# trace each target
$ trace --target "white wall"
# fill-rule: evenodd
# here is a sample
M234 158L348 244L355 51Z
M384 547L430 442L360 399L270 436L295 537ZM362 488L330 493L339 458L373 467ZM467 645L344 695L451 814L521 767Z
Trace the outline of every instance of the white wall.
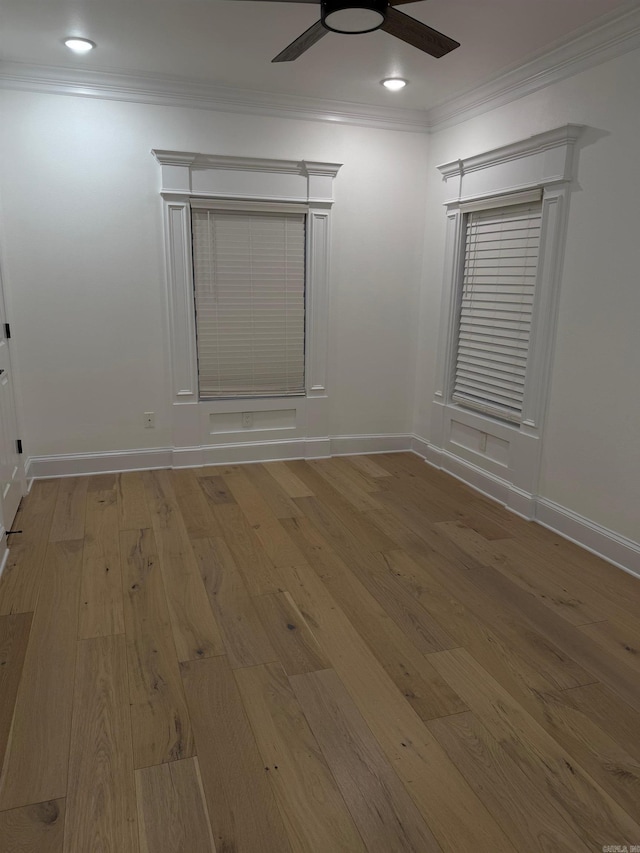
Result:
M482 152L570 122L588 126L577 152L577 182L571 199L564 269L560 291L557 341L543 448L540 495L636 542L640 537L640 244L638 228L640 189L640 114L637 82L640 78L640 52L632 53L580 74L503 107L431 136L429 149L425 267L421 301L415 431L428 441L442 283L445 217L442 204L446 195L435 165Z
M414 430L428 441L439 317L444 241L444 188L435 164L480 152L568 122L589 125L578 152L578 183L572 198L558 322L559 327L544 444L540 494L591 520L637 541L640 527L639 375L640 243L637 232L640 171L638 166L640 53L629 54L431 137L310 122L14 92L1 93L0 190L5 217L2 235L3 261L13 324L25 444L29 456L168 446L172 444L165 329L164 278L157 165L149 152L152 147L213 153L341 162L334 213L330 386L332 435L410 432L415 393ZM143 430L142 412L156 411L157 429Z
M0 96L3 119L0 140L0 190L5 216L2 234L3 261L21 394L23 436L28 456L172 446L170 396L167 380L166 322L159 169L150 152L152 148L196 151L206 153L339 162L344 164L335 183L331 297L330 430L333 435L410 432L415 372L416 306L421 269L426 175L426 138L421 135L313 122L5 91ZM156 411L156 430L143 430L144 411Z

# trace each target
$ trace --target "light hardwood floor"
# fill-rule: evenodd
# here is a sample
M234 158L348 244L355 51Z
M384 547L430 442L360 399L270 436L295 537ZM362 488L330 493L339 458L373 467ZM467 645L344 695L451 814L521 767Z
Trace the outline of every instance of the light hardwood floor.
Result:
M604 845L640 845L640 582L546 530L510 514L409 453L171 471L140 472L37 482L20 507L9 561L0 582L0 853L356 853L600 851Z

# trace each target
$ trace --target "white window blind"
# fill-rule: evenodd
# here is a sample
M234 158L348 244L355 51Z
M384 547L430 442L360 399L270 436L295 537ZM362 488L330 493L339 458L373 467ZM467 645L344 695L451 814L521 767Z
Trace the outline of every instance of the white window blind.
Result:
M542 206L540 200L528 203L467 213L465 252L458 334L453 399L463 405L516 422L521 420L532 319L540 239Z
M304 393L305 303L305 217L303 213L192 209L193 254L199 386L200 397L292 395Z

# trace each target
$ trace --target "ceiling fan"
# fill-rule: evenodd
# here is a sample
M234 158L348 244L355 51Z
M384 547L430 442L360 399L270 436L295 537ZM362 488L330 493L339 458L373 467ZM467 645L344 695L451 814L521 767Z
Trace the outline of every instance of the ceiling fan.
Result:
M417 0L287 0L291 2L320 3L321 18L275 57L271 62L285 62L295 60L330 31L349 34L361 34L380 29L437 58L442 56L460 46L458 42L430 27L397 10L395 6Z

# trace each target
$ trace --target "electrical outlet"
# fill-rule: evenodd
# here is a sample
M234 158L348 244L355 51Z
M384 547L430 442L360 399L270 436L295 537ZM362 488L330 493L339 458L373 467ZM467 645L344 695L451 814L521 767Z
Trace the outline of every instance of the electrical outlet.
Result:
M253 427L253 412L243 412L241 418L242 428L246 429Z
M144 412L144 428L155 428L155 412Z

